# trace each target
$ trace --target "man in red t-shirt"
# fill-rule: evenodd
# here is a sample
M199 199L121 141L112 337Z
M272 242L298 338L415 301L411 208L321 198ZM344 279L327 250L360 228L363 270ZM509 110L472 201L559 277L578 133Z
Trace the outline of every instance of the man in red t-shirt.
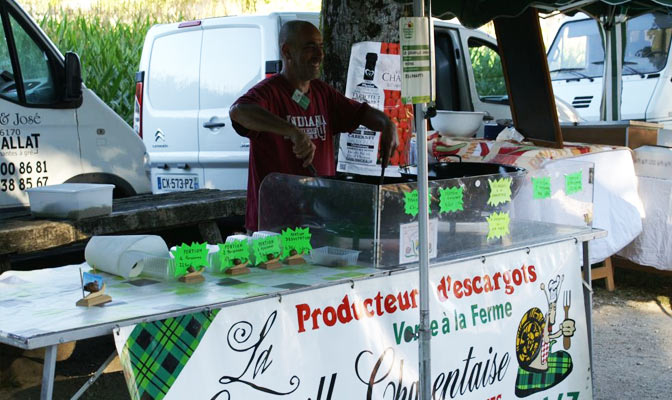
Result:
M311 165L319 175L334 175L335 169L333 146L333 136L340 132L351 132L360 125L382 132L381 144L382 166L386 166L398 140L395 125L383 112L362 103L347 98L318 78L323 57L322 38L318 29L309 22L295 20L285 23L280 31L279 42L283 65L282 71L258 83L232 105L230 115L235 131L250 139L250 149L247 196L246 227L250 232L258 229L258 202L259 188L264 177L273 172L278 172L301 175L309 175Z

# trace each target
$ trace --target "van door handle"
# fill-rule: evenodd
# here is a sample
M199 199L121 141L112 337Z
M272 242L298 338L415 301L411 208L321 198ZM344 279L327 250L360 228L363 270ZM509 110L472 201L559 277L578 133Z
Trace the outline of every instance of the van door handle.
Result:
M204 122L203 125L204 128L211 129L215 129L220 128L225 126L225 123L223 122Z

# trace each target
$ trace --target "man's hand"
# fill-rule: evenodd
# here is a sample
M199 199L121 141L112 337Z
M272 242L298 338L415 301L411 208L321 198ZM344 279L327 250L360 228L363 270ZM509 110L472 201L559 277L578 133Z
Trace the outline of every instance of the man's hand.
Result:
M373 131L381 131L380 149L381 159L381 164L383 168L387 167L392 153L394 152L398 145L398 139L396 126L392 120L380 110L370 107L369 106L363 116L361 123L365 126Z
M305 168L312 163L316 147L315 145L305 133L297 128L292 127L293 131L289 136L293 143L293 151L297 158L303 161L302 166Z
M398 145L398 138L396 126L390 119L385 127L382 131L381 138L381 152L382 162L381 164L383 168L387 167L392 154L396 149Z
M571 319L567 319L561 323L561 327L562 335L566 337L570 337L574 335L574 333L576 330L575 325L575 321Z

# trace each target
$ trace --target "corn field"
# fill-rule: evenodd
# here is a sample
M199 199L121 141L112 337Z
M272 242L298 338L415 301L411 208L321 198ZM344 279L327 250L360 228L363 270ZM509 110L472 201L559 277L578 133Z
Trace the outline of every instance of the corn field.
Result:
M154 24L166 23L217 16L274 11L266 9L271 0L66 0L19 0L24 8L29 12L62 53L73 51L81 57L82 77L87 87L91 89L119 115L132 125L135 79L146 31ZM306 9L305 1L279 0L295 10ZM313 10L319 1L308 1Z

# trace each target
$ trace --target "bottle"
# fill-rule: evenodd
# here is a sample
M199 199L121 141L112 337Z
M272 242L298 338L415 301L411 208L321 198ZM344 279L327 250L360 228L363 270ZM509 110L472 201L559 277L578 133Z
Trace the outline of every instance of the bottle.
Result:
M362 102L366 102L371 106L380 110L383 110L384 104L384 91L375 85L373 81L375 76L375 68L378 56L376 53L366 53L366 61L364 70L363 81L356 86L353 91L353 99Z

